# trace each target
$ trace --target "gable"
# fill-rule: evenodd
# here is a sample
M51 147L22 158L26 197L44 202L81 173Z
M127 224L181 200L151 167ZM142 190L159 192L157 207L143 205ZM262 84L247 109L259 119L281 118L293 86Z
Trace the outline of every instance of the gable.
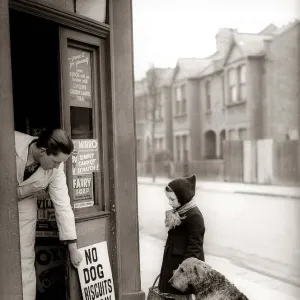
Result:
M186 78L186 74L185 70L181 69L183 68L178 67L178 69L174 78L174 81L178 81Z
M227 57L224 62L224 65L228 65L239 60L244 58L244 56L240 48L235 43L231 48L229 52Z

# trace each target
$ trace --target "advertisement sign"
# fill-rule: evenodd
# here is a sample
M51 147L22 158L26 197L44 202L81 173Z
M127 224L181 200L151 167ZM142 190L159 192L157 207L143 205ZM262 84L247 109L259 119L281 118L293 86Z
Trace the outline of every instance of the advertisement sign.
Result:
M79 249L83 257L83 259L78 267L78 271L82 294L84 300L115 300L115 295L112 275L110 263L108 253L107 245L106 241L99 243L82 248Z
M38 296L37 298L44 299L55 299L57 300L63 298L64 300L65 288L65 270L66 250L64 246L42 246L40 245L35 247L36 259L36 281ZM58 296L60 295L64 297Z
M72 171L73 175L90 174L94 172L99 171L99 166L98 143L97 139L73 139L74 146L74 150L72 154Z
M87 174L83 175L77 175L73 176L73 190L74 208L80 208L92 206L94 205L93 188L93 174Z
M58 229L55 217L55 212L54 207L48 192L46 191L48 190L43 190L39 192L38 191L37 200L37 209L38 207L37 214L36 237L58 237Z

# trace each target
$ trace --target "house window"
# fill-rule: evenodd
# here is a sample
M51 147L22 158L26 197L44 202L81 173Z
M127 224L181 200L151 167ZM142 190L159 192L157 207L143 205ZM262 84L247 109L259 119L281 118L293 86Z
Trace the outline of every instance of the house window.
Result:
M230 69L228 72L228 95L229 103L236 103L237 101L237 74L236 69Z
M185 87L184 85L180 85L182 86L178 86L175 91L176 91L176 95L175 97L176 101L175 108L175 115L179 115L186 114L187 110L187 103Z
M181 91L181 87L177 87L176 90L176 115L180 114L181 106L182 96Z
M156 121L158 121L162 120L163 116L162 111L163 108L162 95L158 95L156 101L155 113L155 117Z
M222 106L224 109L225 105L225 79L224 75L221 75L221 79L222 91Z
M206 103L206 109L207 111L211 111L211 85L210 81L206 81L205 86Z
M239 87L239 101L246 101L246 66L244 65L242 65L238 67L238 71Z
M186 105L187 107L186 95L185 86L182 86L181 88L182 104L182 114L185 114L187 110L187 109Z

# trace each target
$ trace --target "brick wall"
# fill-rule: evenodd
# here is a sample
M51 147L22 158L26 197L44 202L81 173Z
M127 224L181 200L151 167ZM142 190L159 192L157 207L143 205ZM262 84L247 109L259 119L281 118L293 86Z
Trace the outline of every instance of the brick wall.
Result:
M294 26L274 38L274 40L270 43L267 55L266 76L267 100L267 113L268 137L281 140L285 139L290 130L299 130L299 104L300 106L299 91L300 84L299 77L299 46L300 48L299 36L300 24L295 24Z

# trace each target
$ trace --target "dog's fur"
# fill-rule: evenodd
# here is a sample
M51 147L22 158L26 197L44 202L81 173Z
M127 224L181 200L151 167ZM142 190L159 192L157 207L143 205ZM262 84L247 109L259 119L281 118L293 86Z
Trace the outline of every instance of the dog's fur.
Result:
M180 291L183 292L187 291L190 292L196 296L196 300L250 300L242 293L220 273L212 268L204 262L195 258L189 258L184 260L180 266L175 270L173 276L170 280L171 285Z

